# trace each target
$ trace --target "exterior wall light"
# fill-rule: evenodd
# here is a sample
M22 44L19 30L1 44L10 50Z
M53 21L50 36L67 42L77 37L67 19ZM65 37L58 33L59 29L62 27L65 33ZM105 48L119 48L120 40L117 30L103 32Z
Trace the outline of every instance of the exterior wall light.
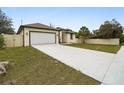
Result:
M26 35L28 35L28 32L26 32Z

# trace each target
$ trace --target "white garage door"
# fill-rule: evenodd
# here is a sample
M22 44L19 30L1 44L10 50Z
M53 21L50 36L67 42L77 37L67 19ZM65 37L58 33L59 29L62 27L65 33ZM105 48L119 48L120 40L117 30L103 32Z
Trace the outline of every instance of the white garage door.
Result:
M55 43L55 33L49 33L35 32L30 32L30 43L31 45L44 44L51 44Z

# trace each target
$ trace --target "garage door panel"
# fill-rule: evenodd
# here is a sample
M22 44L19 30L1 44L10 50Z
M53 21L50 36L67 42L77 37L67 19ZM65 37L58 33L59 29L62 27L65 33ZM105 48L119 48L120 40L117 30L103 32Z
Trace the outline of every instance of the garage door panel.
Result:
M31 45L42 44L51 44L55 43L55 33L49 33L35 32L30 32L30 39Z

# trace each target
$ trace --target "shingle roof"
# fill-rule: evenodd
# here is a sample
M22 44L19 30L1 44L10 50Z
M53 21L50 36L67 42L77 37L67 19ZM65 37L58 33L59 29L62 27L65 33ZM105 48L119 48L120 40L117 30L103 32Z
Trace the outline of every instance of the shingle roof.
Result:
M57 30L68 33L76 33L70 29L66 28L58 27L56 27Z
M21 25L17 33L17 34L20 33L21 30L20 29L24 28L22 27L34 28L43 29L54 30L58 30L56 28L46 25L39 23L33 23L31 24Z
M55 28L44 24L38 23L34 23L30 24L22 25L23 26L35 27L40 28L46 28L51 29L55 29Z

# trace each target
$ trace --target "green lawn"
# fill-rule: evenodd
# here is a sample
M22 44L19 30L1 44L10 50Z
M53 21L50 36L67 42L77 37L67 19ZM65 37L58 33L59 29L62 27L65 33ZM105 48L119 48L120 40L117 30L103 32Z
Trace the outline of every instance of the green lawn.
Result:
M8 70L7 68L7 73L4 77L4 75L0 76L0 84L10 84L8 83L17 84L99 84L101 83L81 73L70 67L63 64L39 51L31 47L23 47L21 48L12 48L4 49L0 50L0 59L1 61L4 60L10 61L10 64Z
M117 52L120 48L122 46L110 45L105 45L91 44L67 44L65 45L75 47L88 49L100 51L113 53L117 53Z

